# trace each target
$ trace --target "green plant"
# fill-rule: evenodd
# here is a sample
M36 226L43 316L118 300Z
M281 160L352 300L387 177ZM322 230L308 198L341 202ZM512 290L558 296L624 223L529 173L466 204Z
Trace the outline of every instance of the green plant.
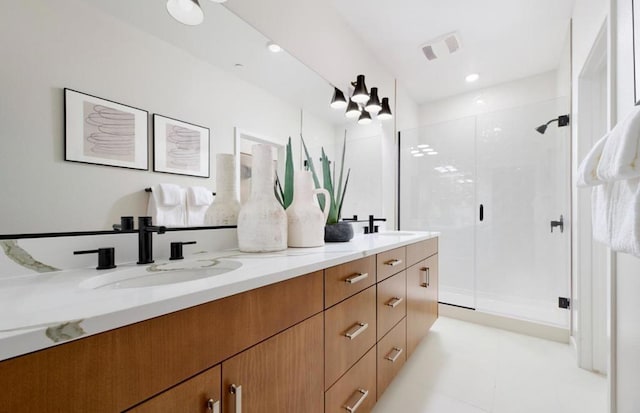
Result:
M344 163L346 148L346 132L345 130L339 175L337 183L337 191L335 191L336 182L335 181L335 171L332 178L331 163L322 147L320 161L322 165L323 186L329 193L330 208L326 223L329 224L334 224L338 222L340 218L343 204L350 174L350 169L348 169L343 185L343 177ZM308 167L312 173L313 178L316 188L321 188L320 184L313 161L309 153L303 138L301 134L302 145L304 149ZM321 209L324 209L325 201L323 196L318 198Z
M293 200L294 185L293 178L293 161L291 141L291 137L289 137L286 147L285 172L284 189L282 186L276 171L276 178L274 186L274 191L276 198L285 210L289 207Z

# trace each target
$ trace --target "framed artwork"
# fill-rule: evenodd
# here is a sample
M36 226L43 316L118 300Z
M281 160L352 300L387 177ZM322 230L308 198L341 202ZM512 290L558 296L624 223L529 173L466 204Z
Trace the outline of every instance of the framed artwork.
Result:
M208 128L159 115L154 113L153 118L154 146L154 171L168 173L208 178L210 177L210 132Z
M634 97L635 105L640 105L640 50L637 49L640 48L640 0L632 0L632 15L633 37L633 48L634 70Z
M69 161L144 170L148 170L148 112L143 110L69 89L65 87L64 92L65 124L65 160Z

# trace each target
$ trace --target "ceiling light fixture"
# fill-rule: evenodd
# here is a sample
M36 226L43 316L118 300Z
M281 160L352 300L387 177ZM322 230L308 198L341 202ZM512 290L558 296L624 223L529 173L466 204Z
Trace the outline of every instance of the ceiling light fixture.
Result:
M372 114L377 114L382 108L378 96L378 88L376 87L372 87L368 101L365 107L366 111Z
M389 104L389 98L387 97L383 97L381 105L382 109L378 112L377 117L378 119L383 120L388 120L392 118L392 115Z
M474 73L467 75L465 78L466 82L471 83L477 81L479 78L479 74L475 73Z
M274 53L278 53L282 51L282 50L281 46L276 43L272 41L270 41L267 43L267 47L269 50L270 51Z
M362 110L364 111L361 111L360 116L358 120L358 124L362 125L366 125L371 123L372 122L371 115L366 110Z
M392 118L388 97L384 97L380 100L377 87L372 87L370 94L365 83L365 76L361 74L357 76L356 81L350 83L355 89L347 101L342 91L334 86L334 91L330 106L333 108L342 108L346 106L345 116L348 118L358 118L358 124L369 124L372 120L370 115L377 115L378 120L387 120ZM368 115L363 115L364 111Z
M200 25L204 19L204 14L199 4L198 0L168 0L166 6L168 13L179 22L190 26Z
M342 91L335 87L334 88L334 94L332 98L330 106L335 109L339 109L347 107L347 102Z
M346 110L345 115L348 118L355 118L360 116L360 109L357 103L350 99L347 106Z
M365 82L365 75L358 75L354 86L355 89L351 98L354 102L359 103L366 103L369 99L369 94Z

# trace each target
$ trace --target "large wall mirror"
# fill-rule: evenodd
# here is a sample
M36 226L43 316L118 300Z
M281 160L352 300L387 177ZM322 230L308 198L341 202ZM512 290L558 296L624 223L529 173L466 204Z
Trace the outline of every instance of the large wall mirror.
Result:
M288 137L292 137L295 152L299 153L299 136L302 131L310 148L318 153L322 145L331 153L344 127L344 117L328 107L333 89L325 80L286 52L272 53L266 47L269 40L220 4L202 1L204 24L192 27L176 22L166 11L164 0L25 0L6 4L0 19L0 41L4 55L0 75L2 86L0 118L2 148L0 152L0 185L3 191L0 221L0 234L15 234L99 230L108 229L124 215L145 215L149 196L143 189L163 182L189 186L203 186L215 191L215 153L235 153L235 128L252 132L252 136L268 136L277 145L285 145ZM148 160L149 170L136 170L64 161L64 87L149 112ZM154 172L152 113L210 129L211 179Z

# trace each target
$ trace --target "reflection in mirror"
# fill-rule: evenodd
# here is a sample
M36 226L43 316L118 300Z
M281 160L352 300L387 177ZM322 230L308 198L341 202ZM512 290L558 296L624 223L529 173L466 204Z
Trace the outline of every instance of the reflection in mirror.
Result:
M235 151L237 162L237 172L239 186L240 200L242 205L249 197L251 189L252 163L252 147L256 144L267 144L273 147L272 153L275 171L279 177L283 175L285 160L285 145L282 145L272 138L263 136L236 128L235 133Z
M3 189L2 213L0 217L0 234L47 232L107 230L123 216L146 215L148 196L144 189L164 182L185 186L203 186L215 192L216 180L153 172L153 130L149 128L149 171L137 171L111 167L64 162L64 110L63 89L67 87L107 99L209 128L211 132L211 171L215 170L215 153L234 153L234 127L260 132L283 146L290 135L293 139L294 153L299 154L300 108L304 108L306 126L303 132L314 147L333 146L337 126L345 120L342 113L332 111L328 105L333 89L326 81L284 51L272 54L265 45L270 41L221 5L210 2L202 2L205 19L201 26L189 27L178 23L167 13L164 2L153 0L61 0L54 2L43 0L9 2L0 16L0 40L4 52L0 119L2 140L0 185Z

